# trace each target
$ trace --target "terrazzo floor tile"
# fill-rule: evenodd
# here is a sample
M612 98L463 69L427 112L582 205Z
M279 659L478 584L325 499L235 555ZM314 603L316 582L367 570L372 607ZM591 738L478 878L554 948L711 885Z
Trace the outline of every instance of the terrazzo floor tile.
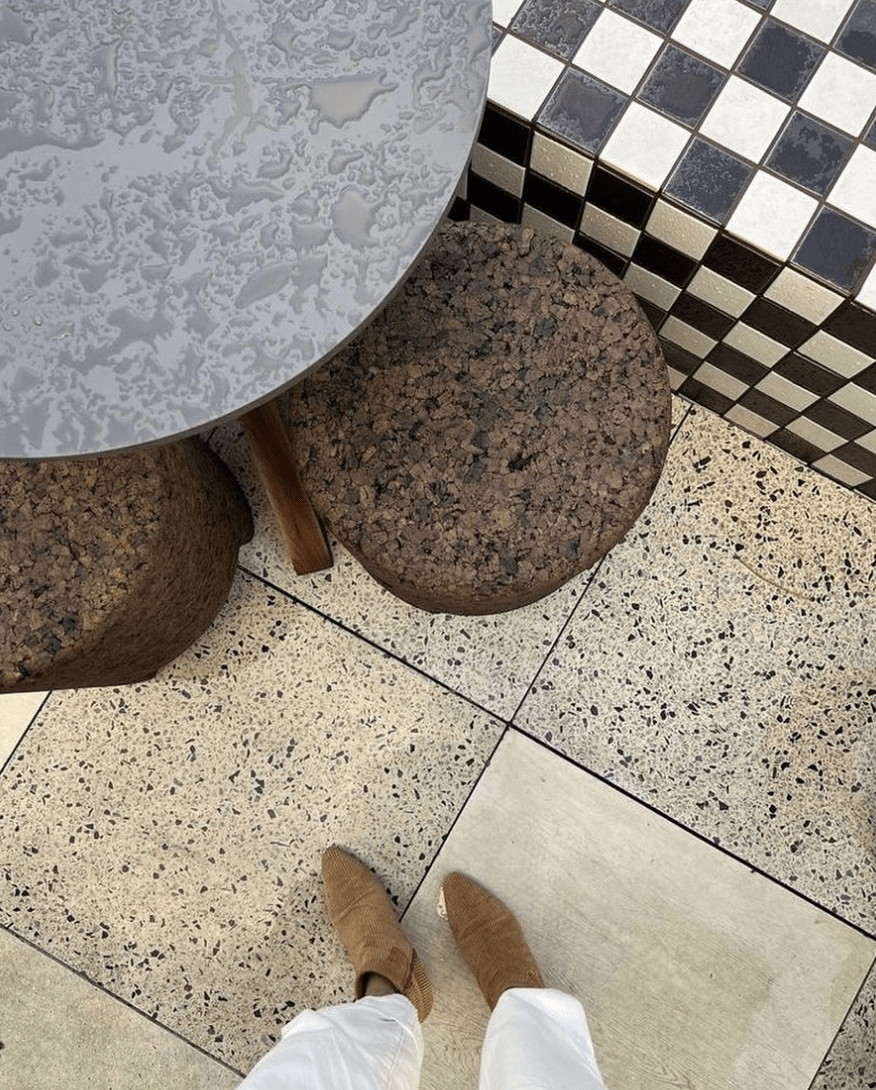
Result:
M663 477L646 515L605 562L515 721L522 729L863 928L876 931L876 726L874 673L876 506L703 411L693 410L676 436Z
M403 921L433 979L437 1001L424 1029L426 1056L423 1090L475 1087L479 1049L489 1012L436 907L441 880L453 869L472 875L517 912L547 984L577 995L586 1008L600 1070L610 1090L652 1090L656 1085L732 1090L806 1090L876 954L876 942L755 872L512 729L504 738ZM501 828L501 840L484 832Z
M385 591L336 540L330 543L335 560L332 570L311 576L297 576L288 558L272 512L252 470L249 454L239 426L228 425L215 429L210 443L234 473L251 503L256 528L253 541L240 550L240 563L249 571L265 579L419 669L498 716L510 719L591 579L593 569L578 576L556 592L525 608L493 616L469 617L424 613ZM687 401L673 396L673 424L678 425L690 408Z
M874 1090L876 1086L876 1041L873 1030L876 1025L876 969L872 969L854 1003L853 1007L846 1019L836 1040L812 1083L811 1090Z
M231 1090L240 1083L239 1075L93 985L4 930L0 931L0 1083L9 1090L107 1090L136 1087L146 1090Z
M336 841L359 853L386 876L400 905L407 904L498 740L503 727L464 700L249 576L239 576L227 605L209 631L182 657L141 687L55 693L0 777L0 802L7 817L0 827L0 923L241 1072L253 1065L281 1026L302 1007L319 1006L351 994L352 975L324 912L320 873L321 851Z
M8 758L47 698L47 693L0 694L0 770Z

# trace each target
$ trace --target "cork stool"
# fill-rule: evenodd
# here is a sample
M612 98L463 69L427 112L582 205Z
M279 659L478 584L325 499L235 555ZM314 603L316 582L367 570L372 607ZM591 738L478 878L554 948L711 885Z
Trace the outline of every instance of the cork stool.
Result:
M245 498L226 466L199 440L189 440L127 454L76 460L0 462L0 485L4 498L0 522L0 693L126 684L145 680L187 648L208 626L227 597L234 574L239 546L252 537L252 520Z
M480 614L509 610L537 600L593 564L623 537L644 508L659 478L670 439L670 391L667 372L654 332L631 293L611 272L583 251L530 229L504 225L447 224L400 293L356 341L288 394L288 422L295 431L302 476L316 510L335 535L376 579L405 602L432 612Z

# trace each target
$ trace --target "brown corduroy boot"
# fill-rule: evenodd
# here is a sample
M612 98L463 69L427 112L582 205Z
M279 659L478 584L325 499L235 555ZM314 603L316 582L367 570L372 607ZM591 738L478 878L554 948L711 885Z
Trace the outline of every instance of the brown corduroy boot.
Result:
M490 1008L494 1008L503 992L512 987L545 987L541 975L517 920L505 905L482 887L461 874L453 873L444 879L443 888L447 913L453 934Z
M355 992L357 1000L364 995L367 976L374 973L384 977L416 1007L420 1022L424 1021L432 1006L432 989L424 968L415 950L401 929L386 893L376 876L353 855L336 846L325 851L322 864L326 903L330 919L352 961L356 975Z

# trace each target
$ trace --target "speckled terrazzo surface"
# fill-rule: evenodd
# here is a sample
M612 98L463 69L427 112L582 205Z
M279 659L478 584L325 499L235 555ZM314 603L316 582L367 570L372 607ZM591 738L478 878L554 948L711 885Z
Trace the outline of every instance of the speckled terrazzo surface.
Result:
M663 479L639 522L599 566L527 609L489 618L430 617L390 597L341 551L331 572L295 578L244 462L245 451L233 426L217 430L212 444L233 467L254 505L256 536L244 549L232 599L200 641L152 682L125 690L66 692L0 706L0 810L0 925L81 974L110 1005L123 1001L213 1058L220 1076L247 1070L295 1010L348 996L351 978L322 911L318 854L335 839L360 851L384 878L401 908L437 880L442 847L457 860L471 791L490 777L496 748L525 733L558 762L570 762L626 792L646 829L658 810L700 840L706 859L733 856L777 882L780 903L798 904L798 893L858 934L876 936L876 891L874 674L876 507L706 412L674 399L675 429ZM870 972L811 1090L876 1087L876 980ZM535 806L525 843L552 867L564 867L577 831L543 829ZM102 1085L97 1052L81 1088ZM15 1015L12 1001L0 995L0 1022ZM585 946L571 979L587 980ZM499 857L513 847L496 839Z
M474 141L485 98L490 46L489 4L484 0L436 4L357 3L327 0L279 6L269 0L114 5L107 0L73 0L57 10L17 6L0 8L4 54L0 146L4 160L0 232L0 454L5 457L48 457L116 450L197 430L267 398L319 362L373 314L407 271L450 204Z

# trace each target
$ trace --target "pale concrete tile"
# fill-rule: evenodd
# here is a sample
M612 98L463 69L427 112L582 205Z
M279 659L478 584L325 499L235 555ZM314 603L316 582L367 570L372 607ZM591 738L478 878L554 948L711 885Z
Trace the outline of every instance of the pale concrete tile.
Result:
M0 768L1 768L38 712L48 694L44 692L0 694Z
M512 730L503 740L403 921L435 983L436 1004L423 1028L426 1050L423 1090L475 1087L480 1046L489 1011L436 908L442 877L456 869L468 874L505 901L519 917L547 984L578 996L586 1009L600 1071L611 1090L640 1090L654 1086L655 1072L671 1072L672 1085L729 1090L806 1090L872 963L876 943L576 767L561 761L538 744ZM487 829L502 829L501 839L484 834Z
M249 576L241 576L215 623L184 655L143 686L58 692L26 736L0 780L6 810L16 818L0 824L0 922L237 1070L248 1070L276 1038L281 1026L303 1008L351 998L352 972L324 911L320 870L321 853L333 842L342 843L380 870L401 905L407 904L497 743L503 726L454 694Z
M230 1090L240 1084L240 1075L207 1055L4 930L0 929L0 1021L3 1049L0 1059L0 1082L11 1090L115 1090L121 1087L139 1087L145 1090Z
M797 463L769 445L695 407L675 436L664 473L644 516L605 561L514 721L528 732L797 889L849 921L871 929L876 925L876 847L872 819L876 803L876 742L870 686L876 613L871 574L876 541L876 507L867 499Z

